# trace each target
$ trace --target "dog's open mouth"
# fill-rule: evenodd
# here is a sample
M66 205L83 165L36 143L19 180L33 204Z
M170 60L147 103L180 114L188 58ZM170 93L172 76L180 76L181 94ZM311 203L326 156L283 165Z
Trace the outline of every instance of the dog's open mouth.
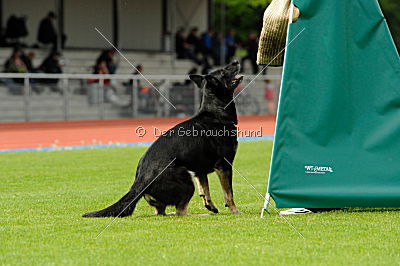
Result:
M243 79L243 75L241 75L235 74L235 76L232 80L231 83L232 85L236 85L240 83Z
M240 75L236 74L233 80L239 80L243 79L243 75Z

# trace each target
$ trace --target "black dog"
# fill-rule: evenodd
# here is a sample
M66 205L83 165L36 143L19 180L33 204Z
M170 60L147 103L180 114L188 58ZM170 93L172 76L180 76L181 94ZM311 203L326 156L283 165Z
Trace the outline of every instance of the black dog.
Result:
M237 149L237 139L236 132L237 116L233 96L234 89L239 85L243 78L236 78L240 65L237 60L224 68L204 76L194 75L189 76L200 88L204 85L202 101L199 113L192 118L175 126L157 139L150 147L141 159L136 172L136 178L129 192L114 204L102 210L85 214L84 217L98 217L115 216L124 217L132 214L138 201L143 196L151 206L156 207L156 215L165 215L166 206L172 205L176 207L176 215L187 215L188 204L195 190L193 180L194 176L199 188L199 192L206 208L215 213L219 212L211 200L208 183L207 174L216 171L219 177L225 200L225 206L229 208L232 213L238 214L239 212L234 203L232 187L232 165Z

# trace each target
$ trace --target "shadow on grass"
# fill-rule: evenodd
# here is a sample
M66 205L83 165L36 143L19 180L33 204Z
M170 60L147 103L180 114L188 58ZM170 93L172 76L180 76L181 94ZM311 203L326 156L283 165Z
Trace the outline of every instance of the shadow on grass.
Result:
M350 208L346 209L342 209L338 211L349 212L369 213L376 212L396 212L400 211L400 208Z

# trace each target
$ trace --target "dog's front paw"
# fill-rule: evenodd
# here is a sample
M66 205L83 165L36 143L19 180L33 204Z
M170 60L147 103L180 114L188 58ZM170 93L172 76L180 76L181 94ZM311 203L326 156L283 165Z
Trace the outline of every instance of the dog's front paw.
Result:
M231 213L234 214L241 214L241 212L237 209L235 205L231 206L230 206L227 204L225 204L225 207L228 207Z
M237 210L231 210L233 209L230 210L232 214L238 215L242 214L239 210L235 209Z
M218 209L212 204L208 204L204 206L210 211L217 214L218 213L219 213Z

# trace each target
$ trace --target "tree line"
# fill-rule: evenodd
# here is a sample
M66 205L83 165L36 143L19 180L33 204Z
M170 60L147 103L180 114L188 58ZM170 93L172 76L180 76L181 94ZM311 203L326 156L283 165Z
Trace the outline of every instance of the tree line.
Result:
M224 0L225 10L226 33L231 29L236 31L238 42L242 40L246 40L249 33L254 32L258 34L261 30L264 10L271 1L272 0L230 0L228 1ZM389 26L390 30L399 50L400 50L400 0L379 0L382 9ZM221 0L214 0L214 28L219 30L221 21Z

